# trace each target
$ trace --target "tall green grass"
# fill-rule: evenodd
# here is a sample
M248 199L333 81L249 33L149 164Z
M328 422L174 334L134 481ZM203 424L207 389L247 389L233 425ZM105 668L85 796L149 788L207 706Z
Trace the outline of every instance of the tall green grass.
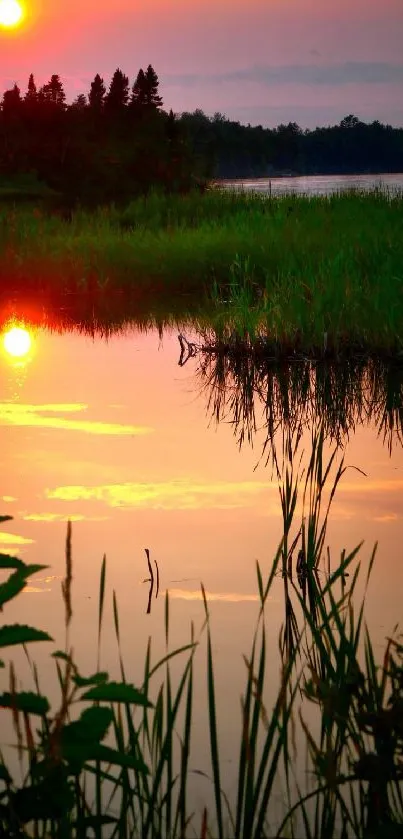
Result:
M10 687L0 695L0 705L11 713L24 779L18 784L4 755L0 755L0 827L4 837L129 837L179 839L192 836L249 839L277 836L376 839L401 836L403 823L402 716L403 682L403 646L396 634L387 641L384 657L378 664L364 618L365 592L359 604L356 584L362 574L358 557L361 545L331 563L324 546L331 501L345 469L335 450L325 459L323 427L315 430L306 468L301 457L301 435L286 433L283 460L277 462L284 535L266 579L258 564L259 616L250 654L245 657L246 674L239 719L236 795L231 799L226 795L220 744L220 721L209 605L203 589L205 620L198 637L191 626L189 640L179 649L170 650L170 598L165 599L165 656L153 664L150 642L145 652L144 671L134 687L128 680L121 650L121 635L117 594L111 595L121 681L111 681L101 667L104 609L108 591L106 558L102 561L98 605L98 653L95 673L81 674L70 647L69 633L73 612L73 551L70 525L66 541L66 573L62 588L66 630L65 649L52 652L59 680L60 702L52 709L30 655L34 690L20 692L11 655L8 666ZM199 814L192 811L188 788L191 772L192 732L198 722L192 713L196 656L203 656L208 708L208 738L210 745L212 804ZM265 617L274 580L281 573L284 583L285 609L277 662L268 659ZM2 553L0 567L10 574L0 586L0 602L3 607L23 590L29 576L41 569ZM4 625L0 629L0 648L13 647L51 640L47 634L29 626ZM316 781L307 789L295 769L295 732L297 724L309 753L309 768ZM275 787L281 777L285 793L283 813L279 814ZM307 705L317 707L317 730L306 723ZM272 708L267 706L267 687L276 678L278 686ZM172 660L183 661L179 675L172 673ZM369 559L365 586L369 580L376 550ZM302 519L297 516L299 493L303 492ZM324 503L324 488L330 489L330 501Z
M197 195L168 197L157 194L138 200L125 209L107 208L90 213L76 210L68 221L41 208L0 207L0 278L7 279L8 290L100 296L122 292L130 299L134 310L151 301L185 297L197 312L202 301L217 328L225 328L255 336L264 333L273 345L291 351L298 349L311 352L336 351L352 346L397 352L401 350L403 314L403 250L402 195L391 195L380 190L364 194L356 192L325 197L266 197L212 190L203 196Z

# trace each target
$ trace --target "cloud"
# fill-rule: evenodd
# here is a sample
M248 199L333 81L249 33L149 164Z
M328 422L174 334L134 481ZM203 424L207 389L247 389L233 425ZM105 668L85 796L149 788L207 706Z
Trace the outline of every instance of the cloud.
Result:
M87 411L88 406L80 403L64 404L51 404L35 405L0 402L0 425L12 426L49 428L84 432L88 434L112 436L144 435L152 432L151 428L146 427L77 419L73 419L54 415L81 412Z
M250 482L228 483L224 482L210 483L198 483L185 479L166 482L130 483L93 486L63 486L46 492L47 498L72 502L83 501L99 501L111 507L174 510L209 509L213 508L228 509L255 506L258 498L270 488L270 484L258 482Z
M230 83L255 83L266 86L294 84L312 86L342 86L352 84L390 84L403 82L403 64L380 62L345 62L336 64L321 64L317 63L270 66L258 65L238 70L208 75L196 74L168 75L164 78L166 86L195 87L208 84L215 85Z

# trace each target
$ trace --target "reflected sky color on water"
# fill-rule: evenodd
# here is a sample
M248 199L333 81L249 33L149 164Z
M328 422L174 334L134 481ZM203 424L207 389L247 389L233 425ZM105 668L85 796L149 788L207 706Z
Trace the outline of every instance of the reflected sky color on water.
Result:
M28 590L7 607L7 622L20 621L49 631L60 647L65 642L60 587L64 572L64 550L67 519L73 522L73 642L82 669L92 673L96 659L97 607L101 561L107 555L107 592L102 665L117 679L118 669L111 604L112 590L116 591L128 678L141 682L147 638L152 635L154 656L164 655L164 594L168 590L171 596L171 644L178 647L189 641L191 620L200 629L204 614L199 582L203 582L209 596L217 676L218 710L225 717L221 730L224 755L230 760L233 732L239 722L239 698L245 675L242 653L248 654L258 609L256 560L267 576L283 531L277 477L262 454L266 433L260 407L252 443L238 447L236 430L229 414L217 425L207 407L206 391L201 388L198 356L180 368L178 334L133 331L103 340L70 333L58 334L36 329L34 337L35 354L22 370L4 351L0 355L0 463L3 493L0 510L15 518L1 525L0 549L50 567L31 581ZM365 539L362 556L365 569L375 542L380 544L367 599L367 616L376 633L377 650L401 616L403 520L403 450L394 431L386 446L375 415L350 430L344 453L348 469L341 480L332 507L327 538L335 564L343 548L351 549ZM278 674L277 636L285 615L280 579L274 585L267 608L268 662L273 668L273 692ZM159 569L160 594L152 599L151 614L146 614L149 592L145 546ZM196 695L195 709L202 733L206 710L202 693ZM208 747L196 733L196 745L202 766ZM44 648L35 650L35 659L46 668ZM308 454L311 435L306 423L303 442ZM234 703L228 707L228 691L233 691Z
M323 175L307 176L248 179L240 180L226 180L221 183L227 188L240 188L251 191L276 195L287 193L302 195L327 195L333 192L345 191L353 189L369 191L378 188L386 189L394 192L403 190L403 173L383 173L378 175Z
M252 447L245 444L239 452L230 416L217 427L207 412L206 394L201 392L196 360L178 368L179 347L176 333L166 334L162 342L156 333L142 334L133 329L128 335L112 337L106 342L74 334L57 335L38 330L35 335L35 357L14 389L20 373L3 353L1 357L2 399L0 404L1 462L4 492L2 508L16 517L12 530L33 542L23 548L25 557L37 562L37 550L52 558L52 570L61 574L65 523L70 516L74 523L74 541L84 555L79 568L80 586L87 590L97 577L99 558L107 551L117 588L124 586L127 569L140 579L143 569L142 549L145 544L158 555L166 586L185 566L199 580L216 592L226 592L231 578L231 591L254 595L254 563L257 558L267 569L282 534L277 480L260 456L265 434L261 417ZM345 452L347 464L357 466L367 474L348 470L338 488L330 523L336 550L365 538L370 545L380 538L384 584L395 573L396 541L402 527L401 495L403 484L403 459L400 445L394 445L391 458L375 428L364 424L350 439Z

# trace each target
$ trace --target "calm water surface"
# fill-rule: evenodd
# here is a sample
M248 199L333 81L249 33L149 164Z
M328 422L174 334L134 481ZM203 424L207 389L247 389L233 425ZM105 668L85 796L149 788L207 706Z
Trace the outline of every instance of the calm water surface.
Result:
M294 177L268 178L223 181L223 185L228 188L238 188L265 193L270 191L274 194L280 194L289 193L315 195L326 195L333 192L344 191L352 189L369 190L379 187L387 189L394 192L403 190L403 173L381 173L373 175L325 175Z
M0 414L2 497L0 512L12 515L15 521L0 526L0 551L16 553L27 561L48 564L48 571L32 578L32 586L7 609L7 623L16 620L48 630L61 647L64 640L60 585L64 572L64 545L67 519L73 520L73 643L83 670L93 672L96 659L97 603L102 554L107 556L108 606L106 612L102 664L114 677L119 677L111 614L112 590L116 590L128 678L141 684L146 641L152 635L155 657L164 653L164 591L169 590L171 601L171 645L187 643L191 621L200 628L203 616L199 582L203 581L210 601L218 691L218 709L224 757L232 767L234 731L239 732L239 697L246 674L242 654L249 651L257 612L256 559L267 574L283 531L277 484L261 456L266 433L258 429L252 445L237 446L231 416L217 426L207 406L209 390L202 390L196 357L180 368L178 333L145 333L134 328L125 335L93 340L81 334L59 334L41 330L32 331L32 349L19 361L0 345L1 396ZM379 541L379 553L367 599L367 616L374 630L377 650L401 617L403 518L403 452L394 430L389 438L391 453L379 433L379 421L359 422L344 444L345 464L362 469L346 471L333 504L327 540L334 556L365 539L362 555L365 565L375 542ZM267 616L274 691L278 675L277 638L284 614L280 579L274 587ZM203 729L207 711L204 690L196 694L196 753L203 768L209 749ZM148 591L145 546L159 565L160 593L147 615ZM43 648L34 651L46 677L51 678L48 657ZM201 650L200 684L204 687L204 654ZM309 432L306 428L306 446L309 451ZM21 657L21 672L27 674Z

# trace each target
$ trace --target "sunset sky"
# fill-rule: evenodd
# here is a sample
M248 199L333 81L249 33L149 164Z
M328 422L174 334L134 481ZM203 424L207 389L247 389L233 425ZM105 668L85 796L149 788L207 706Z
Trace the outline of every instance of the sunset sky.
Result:
M274 126L281 122L296 121L303 127L333 124L350 112L367 122L376 119L398 126L403 126L403 3L399 0L341 0L331 3L317 0L229 0L118 0L69 0L25 0L26 14L24 24L14 31L0 30L0 89L4 90L17 82L25 92L29 72L34 72L38 84L46 83L53 72L62 75L69 100L87 90L97 71L108 81L118 65L133 79L140 67L152 63L159 75L165 106L179 112L199 107L209 114L219 111L231 118L246 123Z

